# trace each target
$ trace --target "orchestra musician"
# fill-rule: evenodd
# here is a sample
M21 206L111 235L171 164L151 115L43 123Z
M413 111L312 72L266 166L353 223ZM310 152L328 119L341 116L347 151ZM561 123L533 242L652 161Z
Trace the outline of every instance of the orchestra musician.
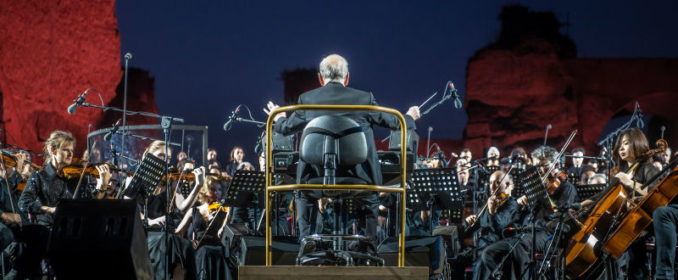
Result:
M273 131L286 135L303 130L304 126L316 117L328 114L335 114L349 117L357 122L362 127L366 137L368 147L367 164L358 165L347 172L371 184L382 185L382 176L375 146L372 126L376 125L394 129L400 129L398 120L395 116L380 112L373 112L359 111L331 113L313 110L314 111L294 111L288 119L282 113L274 116ZM319 65L318 79L321 87L302 94L298 100L298 104L353 105L377 105L374 97L371 93L347 87L349 80L348 62L343 58L335 53L324 58ZM310 209L316 204L306 191L300 191L295 195L297 219L300 240L310 234ZM366 223L365 235L376 242L376 232L378 200L376 193L364 199L355 202L365 203L368 213L364 216ZM310 177L322 177L322 173L317 175L314 169L300 161L297 171L297 183L304 183ZM414 122L420 115L418 106L414 106L409 108L405 118L408 129L415 129ZM270 101L264 111L268 114L278 106Z
M127 187L124 194L124 199L136 199L140 215L146 222L147 228L147 238L150 261L155 275L155 279L166 279L165 274L165 256L168 251L171 252L169 272L177 277L182 274L185 279L196 279L196 273L194 255L194 251L189 241L173 234L170 235L170 244L171 248L166 248L165 237L163 230L168 205L166 195L165 181L161 181L152 194L145 194L146 191L139 188ZM162 160L167 160L165 142L156 140L149 145L144 152L143 156L150 154ZM205 182L203 169L199 168L194 170L196 177L196 185L201 186ZM128 184L132 181L130 177L127 183Z
M653 224L655 240L656 260L655 279L660 280L666 280L675 279L675 274L674 269L678 229L677 231L678 217L678 201L675 199L668 204L668 205L657 208L653 213Z
M499 254L499 252L507 252L509 247L504 248L496 245L503 237L502 232L508 228L517 226L520 221L519 206L515 198L510 195L513 188L513 178L502 171L495 171L490 177L489 182L492 195L488 198L485 211L478 215L471 215L465 218L466 228L471 227L475 224L478 224L480 235L477 243L477 247L481 252L475 264L475 270L473 275L473 279L490 279L492 273L499 264L505 254ZM509 243L500 243L503 245Z
M175 231L176 235L183 236L188 234L188 238L195 248L195 258L198 275L198 279L232 279L225 258L225 250L220 240L222 231L227 221L223 212L223 220L217 224L213 224L214 219L219 211L227 211L226 207L221 206L217 201L217 193L220 186L217 177L213 176L207 176L205 183L198 187L200 189L198 197L199 204L193 206L187 210L183 218ZM216 236L210 236L208 231L213 227L218 228Z
M243 162L245 155L244 151L241 146L236 146L231 150L230 155L230 160L228 165L226 165L225 170L229 177L233 177L239 165ZM215 153L215 161L216 159L216 151Z
M62 168L71 164L76 141L72 134L64 131L56 130L50 134L50 137L45 141L44 151L47 156L45 161L45 165L41 171L32 173L19 199L18 204L20 210L35 216L38 224L46 226L51 229L54 221L54 215L58 203L63 199L69 199L73 197L73 193L78 183L79 178L68 179L63 176ZM92 198L92 196L97 196L102 197L110 186L111 173L107 164L95 166L100 174L94 189L98 195L84 191L80 192L80 198Z
M579 184L582 172L582 166L584 161L583 157L585 153L585 149L582 147L578 147L572 150L572 159L571 157L572 164L567 170L568 178L572 184Z
M563 177L563 172L559 169L558 151L552 147L546 146L541 146L533 151L531 155L532 159L533 165L538 168L541 174L545 174L553 165L554 167L551 173L547 175L548 181L545 185L548 196L546 200L536 200L534 205L530 205L526 195L519 198L518 203L523 206L522 223L524 227L534 227L535 252L544 252L549 241L549 237L553 234L554 228L546 222L554 220L554 207L560 206L571 205L574 201L577 194L575 187ZM522 274L515 277L528 280L529 276L529 266L531 259L530 253L531 253L533 237L531 231L523 235L514 251L511 254L516 270ZM555 184L556 180L560 184Z
M601 197L607 193L610 188L620 183L626 188L630 195L634 196L637 203L653 187L649 180L659 173L659 172L650 160L646 159L643 155L650 149L649 144L643 132L637 128L629 128L620 132L617 140L613 148L613 159L615 163L615 167L611 170L612 178L610 186L605 190L582 202L582 206L587 207L595 204ZM614 263L609 263L607 272L610 277L615 278L614 273L620 273L626 266L628 279L645 279L649 273L645 264L646 248L645 244L647 240L647 238L641 238L633 242L625 254ZM631 170L626 171L636 163L639 160L637 167Z

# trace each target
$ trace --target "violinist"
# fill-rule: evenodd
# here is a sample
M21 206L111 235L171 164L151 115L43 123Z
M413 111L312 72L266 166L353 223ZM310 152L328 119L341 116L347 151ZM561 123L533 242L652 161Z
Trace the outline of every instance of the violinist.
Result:
M125 199L135 199L139 207L140 216L147 221L147 238L150 261L154 271L155 279L166 279L165 274L165 257L168 250L171 252L170 265L169 271L176 277L183 273L184 279L195 279L196 273L195 269L194 252L189 241L173 234L170 235L170 243L171 249L166 247L163 229L165 222L165 214L168 208L165 183L161 181L153 193L146 195L143 190L131 188L127 188L124 195ZM144 156L150 154L162 160L167 160L166 149L164 141L153 141L144 152ZM128 180L128 185L132 180Z
M58 203L63 199L71 199L80 178L75 178L69 179L65 177L62 169L72 163L73 159L73 153L75 146L75 138L68 132L57 130L50 134L50 137L45 141L44 152L46 156L45 165L41 171L32 173L28 181L26 186L19 199L18 204L20 211L24 211L36 217L37 223L51 228L54 221L54 215ZM99 176L95 190L102 193L110 186L110 181L111 174L107 166L101 166L99 172ZM81 192L82 196L79 198L89 198L92 196L86 192Z
M481 232L481 240L478 247L483 248L489 244L498 240L501 236L501 230L511 225L517 221L518 207L515 199L509 195L513 187L513 182L510 176L508 176L502 171L495 171L490 177L490 185L491 195L487 200L486 205L479 215L470 215L464 220L468 226L478 224Z
M554 221L554 207L572 204L577 194L575 187L571 183L567 181L566 174L559 169L558 152L555 148L547 146L541 146L533 151L531 155L534 166L543 174L549 171L553 167L552 171L547 176L548 180L545 184L547 196L545 200L535 200L534 205L530 205L526 196L519 197L518 202L522 207L521 211L522 227L534 227L535 252L544 252L549 241L549 237L553 234L554 229L548 221ZM529 264L531 259L530 255L533 237L531 231L523 235L515 249L511 254L515 269L523 274L519 278L527 279L529 276Z
M183 213L193 205L197 199L199 190L205 180L205 167L194 168L194 162L189 160L188 160L183 163L179 178L176 182L175 199L176 206L179 211ZM187 174L193 173L192 180L187 180ZM187 192L185 187L190 185L194 186Z
M509 246L503 247L495 246L502 240L503 232L507 228L517 226L520 220L519 207L515 199L510 194L513 188L513 178L502 171L495 171L490 177L490 187L492 195L488 198L486 206L479 215L470 215L465 220L467 228L474 224L479 224L480 237L478 240L478 248L481 252L475 264L476 269L473 275L473 279L489 279L492 273L508 250Z
M181 236L187 235L194 247L196 247L195 256L196 265L199 279L232 279L226 262L225 255L225 249L220 241L223 229L226 224L226 218L219 220L214 220L218 212L222 211L227 212L227 207L222 206L217 202L217 193L219 186L218 179L214 176L208 176L206 182L197 188L200 189L198 197L199 205L195 205L188 209L181 222L174 233ZM209 235L214 227L218 228L216 236ZM223 217L226 216L224 212Z

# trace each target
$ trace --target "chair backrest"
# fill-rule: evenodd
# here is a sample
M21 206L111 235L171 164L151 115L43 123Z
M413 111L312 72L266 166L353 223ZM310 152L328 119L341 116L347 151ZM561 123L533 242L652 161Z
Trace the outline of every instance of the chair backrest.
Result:
M359 164L367 161L367 144L365 135L362 128L358 123L347 117L328 115L315 118L308 123L304 129L301 138L299 152L300 159L309 164L323 166L325 162L324 159L325 155L332 153L336 154L336 164L339 166L346 166Z

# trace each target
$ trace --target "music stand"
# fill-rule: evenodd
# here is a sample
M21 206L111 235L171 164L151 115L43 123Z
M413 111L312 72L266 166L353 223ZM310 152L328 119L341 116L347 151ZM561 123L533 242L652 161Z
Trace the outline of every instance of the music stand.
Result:
M542 183L540 175L536 167L532 166L528 166L523 173L523 179L520 185L516 185L518 193L527 196L528 205L533 206L542 201L548 201L548 198L546 194L545 188Z
M575 185L576 191L577 191L577 195L575 199L576 202L581 202L594 195L604 190L607 186L606 184L589 184L585 185Z
M165 162L157 157L153 156L151 153L147 153L144 158L138 166L129 185L124 192L127 197L135 197L138 192L143 190L142 195L145 199L154 192L163 177L165 170Z
M444 168L442 169L422 169L414 170L411 180L412 184L412 190L408 192L408 201L412 203L410 207L415 210L423 210L425 209L433 211L433 205L437 205L443 209L449 209L451 223L458 223L462 221L463 201L460 188L458 184L456 170L453 168ZM430 224L432 233L433 224L432 220Z
M261 171L257 171L237 170L234 175L225 195L222 205L233 207L247 207L251 197L254 196L258 201L257 207L263 207L263 199L258 199L264 194L265 188L265 173ZM255 218L256 216L256 210L255 212Z

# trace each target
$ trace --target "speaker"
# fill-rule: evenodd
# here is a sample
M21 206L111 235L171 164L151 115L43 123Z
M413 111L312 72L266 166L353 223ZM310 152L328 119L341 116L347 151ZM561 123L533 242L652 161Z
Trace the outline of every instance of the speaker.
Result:
M135 200L63 200L58 204L48 254L58 279L77 279L87 275L99 279L153 279L153 274L149 259L149 255L146 237L138 212Z
M431 275L441 274L447 263L442 237L438 236L431 237L431 236L426 237L408 236L405 243L405 266L429 266ZM394 237L389 237L380 244L377 249L379 257L382 257L385 261L387 266L398 266L398 240Z
M235 258L235 262L239 265L265 265L265 238L258 236L242 236L235 240L236 244L235 248L233 248L231 256ZM272 249L272 265L295 265L299 249L299 244L296 237L274 236L271 251Z

